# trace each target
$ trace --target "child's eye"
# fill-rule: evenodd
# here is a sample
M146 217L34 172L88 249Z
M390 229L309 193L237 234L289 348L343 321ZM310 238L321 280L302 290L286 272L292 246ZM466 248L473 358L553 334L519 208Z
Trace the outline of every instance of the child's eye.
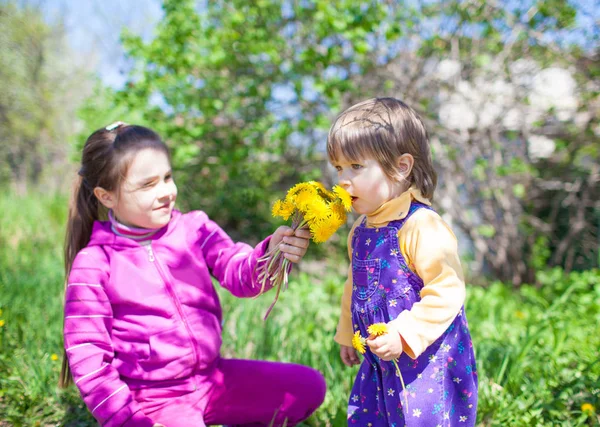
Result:
M170 181L172 178L172 174L169 174L165 176L165 181Z
M359 164L353 164L351 165L352 169L357 170L362 168L363 166Z
M342 169L342 167L340 166L335 166L335 168L337 171L341 171Z

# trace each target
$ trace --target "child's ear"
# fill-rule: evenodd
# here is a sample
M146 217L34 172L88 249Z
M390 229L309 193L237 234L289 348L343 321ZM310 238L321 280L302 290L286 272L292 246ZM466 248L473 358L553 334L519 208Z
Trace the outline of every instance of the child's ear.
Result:
M406 153L397 158L397 165L399 173L407 180L411 172L414 165L414 158L410 153Z
M113 193L106 190L101 187L95 187L93 192L96 197L100 203L106 207L106 208L111 209L116 205L116 198Z

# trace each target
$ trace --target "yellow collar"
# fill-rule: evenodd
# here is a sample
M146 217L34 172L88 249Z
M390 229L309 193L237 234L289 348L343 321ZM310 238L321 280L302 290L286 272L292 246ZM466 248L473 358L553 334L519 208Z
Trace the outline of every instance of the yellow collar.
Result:
M387 225L390 221L404 219L408 213L412 199L416 200L427 205L431 205L431 202L421 194L420 190L413 186L412 186L398 197L388 201L381 206L371 214L367 215L367 227L378 227Z

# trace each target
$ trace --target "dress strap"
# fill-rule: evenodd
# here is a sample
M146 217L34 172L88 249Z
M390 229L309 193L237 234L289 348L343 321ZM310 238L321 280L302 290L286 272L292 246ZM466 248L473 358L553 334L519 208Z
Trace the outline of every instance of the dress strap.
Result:
M417 211L422 208L430 210L434 210L432 207L418 201L412 200L409 210L406 216L399 220L392 221L387 225L400 229L409 218Z

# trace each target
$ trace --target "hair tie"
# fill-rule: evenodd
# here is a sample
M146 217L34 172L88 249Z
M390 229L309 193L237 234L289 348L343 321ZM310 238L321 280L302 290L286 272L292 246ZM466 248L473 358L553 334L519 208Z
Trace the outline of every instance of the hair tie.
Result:
M117 121L117 122L112 123L104 128L106 129L104 130L111 131L112 131L120 126L125 125L125 123L121 121Z

